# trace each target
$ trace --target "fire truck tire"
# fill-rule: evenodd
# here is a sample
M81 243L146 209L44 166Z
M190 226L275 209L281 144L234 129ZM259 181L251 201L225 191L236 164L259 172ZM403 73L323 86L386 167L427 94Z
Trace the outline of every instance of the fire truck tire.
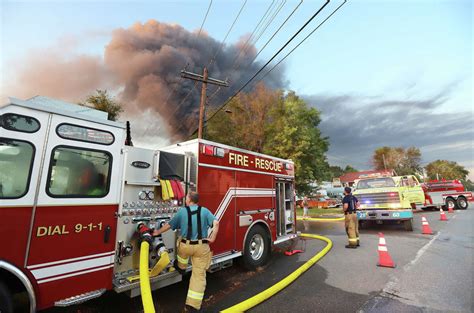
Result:
M10 291L6 285L2 282L0 280L0 312L3 313L13 313L13 309L12 296Z
M458 208L461 209L466 210L468 207L468 202L466 198L461 196L459 197L458 198L456 202Z
M411 219L409 220L405 220L404 223L404 227L406 231L413 231L413 220Z
M269 233L267 231L263 226L259 225L254 225L249 231L247 235L244 247L244 252L242 258L242 264L246 269L250 270L254 270L258 267L264 265L268 260L271 250Z
M455 209L457 209L457 206L456 201L452 198L447 198L445 201L446 204L444 209L446 210L450 208Z

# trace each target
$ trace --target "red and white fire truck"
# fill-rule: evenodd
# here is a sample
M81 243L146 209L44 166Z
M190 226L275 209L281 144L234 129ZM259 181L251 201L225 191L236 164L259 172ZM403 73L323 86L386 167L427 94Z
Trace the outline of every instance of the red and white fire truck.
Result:
M462 183L458 180L431 180L433 181L426 182L421 185L425 195L425 203L423 207L424 210L437 209L444 207L447 209L467 209L469 201L474 201L472 192L466 191Z
M155 229L169 220L182 204L183 199L163 190L170 180L183 191L196 190L200 196L200 204L210 209L220 221L220 230L216 242L210 246L214 254L211 270L217 270L231 265L234 258L241 258L247 267L260 266L268 259L272 246L296 237L293 162L204 140L191 140L160 149L146 149L126 145L127 131L123 124L109 121L101 112L39 96L28 100L10 99L9 103L0 109L0 246L0 311L7 312L11 309L12 293L27 292L31 312L54 306L70 306L99 296L107 290L127 293L132 297L140 294L139 281L135 279L139 266L139 245L136 227L142 222ZM178 233L170 231L157 238L150 254L150 267L157 263L164 246L173 261ZM169 263L164 270L149 279L153 290L181 281L182 277Z

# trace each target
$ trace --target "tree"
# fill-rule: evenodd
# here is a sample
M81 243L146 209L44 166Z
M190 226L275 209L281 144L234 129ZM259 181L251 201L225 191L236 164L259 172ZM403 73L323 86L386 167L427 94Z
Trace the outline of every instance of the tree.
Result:
M449 180L454 179L459 179L465 181L469 172L464 167L453 161L443 160L437 160L428 164L425 168L427 172L428 179L445 179Z
M398 175L403 175L416 174L422 170L421 163L421 152L418 148L414 147L410 147L406 149L402 147L392 147L384 146L375 150L372 159L372 164L376 170L390 169L394 169Z
M349 165L347 165L344 170L344 174L354 172L358 172L358 170Z
M320 120L320 114L318 110L310 107L292 91L285 95L281 90L273 90L266 88L263 84L259 84L253 91L247 94L241 94L228 104L227 109L231 114L221 111L215 115L213 119L209 121L206 130L206 138L234 146L287 159L292 159L295 164L296 172L296 184L299 193L306 193L310 191L309 183L318 180L322 180L329 176L329 166L326 160L325 154L328 148L328 138L322 136L318 127Z
M329 168L325 155L329 146L328 138L322 136L318 126L321 120L319 110L309 107L306 103L293 92L289 92L284 98L282 105L273 107L272 113L272 117L266 131L267 138L264 148L264 153L277 156L284 158L291 159L295 162L296 187L298 191L303 194L308 194L311 190L309 183L316 181L320 181L328 176Z
M122 105L114 100L107 92L107 90L103 90L97 89L95 95L89 95L84 103L79 103L80 105L85 106L92 107L98 110L103 111L108 113L108 119L113 121L117 120L119 116L123 111Z
M358 172L358 170L349 165L347 165L344 169L339 166L330 166L329 169L329 176L327 179L331 180L331 179L340 177L341 176L347 173L356 172Z

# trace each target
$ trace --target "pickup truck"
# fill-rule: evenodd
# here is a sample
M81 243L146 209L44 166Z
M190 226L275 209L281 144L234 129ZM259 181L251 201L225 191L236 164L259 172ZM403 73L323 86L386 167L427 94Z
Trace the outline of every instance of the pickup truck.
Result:
M413 209L423 205L425 200L424 193L416 177L411 174L406 176L384 177L377 177L361 179L356 182L353 194L358 198L360 206L357 214L359 222L363 228L368 221L375 221L380 224L386 221L397 221L404 224L405 230L409 231L413 231Z

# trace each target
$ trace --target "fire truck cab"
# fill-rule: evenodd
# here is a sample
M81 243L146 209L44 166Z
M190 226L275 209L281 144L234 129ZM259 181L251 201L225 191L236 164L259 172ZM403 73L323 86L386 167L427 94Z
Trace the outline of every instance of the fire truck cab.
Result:
M234 258L241 258L245 266L251 268L264 264L270 255L272 246L296 237L294 177L294 162L204 140L192 140L160 149L147 149L125 145L126 131L124 124L107 120L106 113L40 96L25 100L11 98L8 104L0 108L0 219L0 312L10 312L12 304L12 294L27 291L31 311L56 306L62 307L77 304L102 295L107 290L125 292L132 297L140 294L138 275L139 255L139 243L136 227L141 222L155 229L170 220L183 204L183 195L190 190L198 191L201 205L209 208L220 222L220 230L216 241L211 246L214 255L210 270L217 270L231 265ZM179 232L170 231L155 239L150 252L150 269L160 261L160 254L164 249L174 259ZM152 290L181 281L182 277L169 263L164 269L150 277Z

